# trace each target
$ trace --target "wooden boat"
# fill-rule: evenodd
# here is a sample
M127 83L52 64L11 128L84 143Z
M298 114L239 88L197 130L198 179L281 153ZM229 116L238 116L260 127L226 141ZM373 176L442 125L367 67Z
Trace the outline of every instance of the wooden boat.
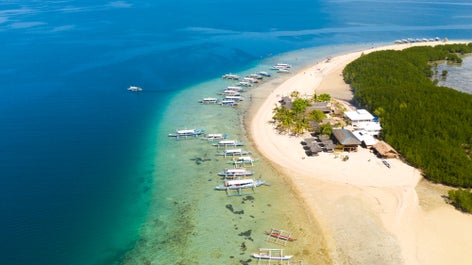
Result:
M280 233L276 231L268 232L270 231L265 231L265 232L266 235L270 235L272 237L284 240L294 242L292 241L296 241L296 239L288 236L283 235Z

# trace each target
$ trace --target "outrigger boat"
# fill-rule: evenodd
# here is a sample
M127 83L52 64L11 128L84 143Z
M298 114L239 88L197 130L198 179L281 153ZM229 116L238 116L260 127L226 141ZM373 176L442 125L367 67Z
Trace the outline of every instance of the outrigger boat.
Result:
M221 77L224 79L239 80L240 78L240 76L235 74L227 73L229 74L225 74Z
M248 91L243 88L244 87L237 86L229 86L224 90L230 90L240 92L245 92Z
M205 133L205 130L197 129L185 129L181 130L177 130L175 133L171 133L167 136L172 137L177 137L175 138L194 136L192 137L197 137Z
M219 100L218 98L209 97L205 97L207 98L204 98L200 100L199 99L199 103L206 104L217 104Z
M274 237L274 238L283 240L292 242L297 240L294 238L289 236L288 234L286 235L283 234L283 230L282 232L277 232L279 231L274 229L270 232L269 231L265 231L265 234L269 236Z
M260 248L258 253L253 253L252 255L254 258L268 260L289 260L294 256L292 255L284 255L282 249L264 249Z
M250 176L255 174L255 172L251 171L249 171L245 168L228 168L223 171L218 173L219 176L222 176L226 178L232 178L244 176Z
M237 165L250 164L252 165L255 164L253 163L258 161L258 159L255 159L250 156L242 156L238 158L228 162L228 164L231 164L237 166Z
M243 142L239 142L235 140L221 140L217 143L214 143L213 146L218 146L216 147L224 146L222 147L231 146L243 146L244 144Z
M238 102L232 99L223 99L220 104L224 106L237 106L238 104Z
M224 100L232 100L236 102L238 102L243 100L245 99L241 96L240 95L238 96L226 95L228 96L225 96Z
M206 134L204 135L204 139L211 141L212 140L220 140L228 138L226 134L217 133L213 133L211 134Z
M215 190L238 190L258 187L264 184L265 182L264 180L244 179L239 179L235 180L225 180L223 185L219 185L215 187Z
M246 151L241 149L229 149L222 152L218 153L218 155L221 155L225 157L228 156L234 156L238 155L238 156L251 154L251 152L250 151Z

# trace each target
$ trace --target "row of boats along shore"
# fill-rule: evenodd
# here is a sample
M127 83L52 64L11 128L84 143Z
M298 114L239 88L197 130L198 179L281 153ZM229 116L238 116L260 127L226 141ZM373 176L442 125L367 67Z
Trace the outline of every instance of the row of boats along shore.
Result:
M257 188L263 185L271 186L266 180L253 178L256 172L249 168L255 165L258 159L251 156L251 152L243 149L245 144L237 140L229 139L227 134L221 133L208 133L203 129L181 129L167 135L177 140L202 139L211 146L216 149L215 155L224 157L228 159L227 164L232 166L223 169L216 174L222 178L222 183L213 188L218 191L225 191L227 196L238 196L255 193ZM219 104L225 106L237 106L239 102L243 100L241 93L245 92L250 88L258 84L272 75L267 72L260 72L256 74L251 74L245 77L234 74L225 74L221 78L237 82L235 84L226 88L223 92L219 93L224 98L216 98L210 97L201 99L199 102L203 104ZM258 264L263 261L267 262L271 265L271 261L281 264L304 264L299 260L293 263L293 255L286 255L283 248L259 248L258 252L250 254L252 257L258 260ZM273 228L265 232L265 241L279 245L286 246L288 242L295 242L296 240L290 231ZM292 65L280 63L275 65L270 69L281 73L289 73Z
M233 85L226 87L222 92L218 93L221 97L205 97L199 100L200 103L205 104L218 104L224 106L237 106L240 102L244 100L243 93L249 91L247 90L259 84L264 81L264 79L271 77L272 75L270 72L262 71L257 73L253 73L246 76L242 76L235 74L229 73L222 76L223 79L235 81ZM284 63L279 63L269 68L277 73L290 73L292 65Z
M215 186L214 189L220 191L226 191L227 196L238 196L255 193L255 189L263 185L271 186L268 182L262 179L254 179L255 172L247 167L254 166L258 159L252 157L250 151L243 150L244 143L236 140L228 139L228 134L216 133L206 133L206 130L200 129L181 129L167 135L178 140L201 139L207 142L217 150L215 155L228 158L227 164L232 165L232 167L225 168L216 174L222 178L222 184ZM283 248L259 248L258 252L250 254L252 257L258 260L258 264L263 261L269 262L284 262L276 264L303 264L301 260L297 260L296 263L292 263L293 255L286 255ZM295 242L296 238L293 237L291 232L281 229L271 228L270 231L265 231L265 241L279 245L286 246L288 242Z
M248 169L249 166L254 166L258 159L251 156L251 152L243 149L244 143L236 140L227 139L227 134L217 133L206 133L206 131L201 129L185 129L181 130L177 130L173 133L170 133L169 136L179 140L185 139L200 138L209 142L211 146L216 147L217 151L215 155L228 158L227 164L232 165L232 167L226 168L217 173L217 175L223 178L222 184L215 187L215 190L227 191L226 192L228 196L238 196L246 194L252 190L252 194L256 190L254 189L262 185L271 185L263 179L257 179L249 178L255 174L255 172Z

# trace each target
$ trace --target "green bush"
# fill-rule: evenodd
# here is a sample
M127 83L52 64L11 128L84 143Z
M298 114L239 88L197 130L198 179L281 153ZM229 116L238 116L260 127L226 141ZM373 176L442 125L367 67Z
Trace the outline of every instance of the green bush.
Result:
M400 51L391 50L375 52L363 56L346 66L343 72L344 79L350 84L354 92L354 99L360 105L380 115L383 129L382 137L401 153L404 158L413 166L421 168L426 178L444 184L468 188L472 187L472 161L470 155L470 147L472 143L472 95L464 93L445 87L437 87L436 82L430 79L432 75L431 62L437 60L457 60L457 54L472 53L472 44L431 46L429 47L414 47Z

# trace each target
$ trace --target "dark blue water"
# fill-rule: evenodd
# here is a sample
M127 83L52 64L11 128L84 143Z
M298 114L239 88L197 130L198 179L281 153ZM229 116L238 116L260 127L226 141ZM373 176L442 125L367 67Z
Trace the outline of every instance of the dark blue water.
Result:
M65 0L58 1L9 0L0 2L0 234L0 264L110 264L118 262L139 238L139 230L145 219L154 176L153 158L160 149L155 137L159 119L169 97L181 89L227 72L241 70L259 60L282 52L316 46L350 43L391 42L401 38L446 37L453 39L472 39L472 4L465 0L449 2L437 1L328 1L301 0L289 1L170 0L142 1ZM125 90L130 85L142 86L146 90L141 94L132 94Z

